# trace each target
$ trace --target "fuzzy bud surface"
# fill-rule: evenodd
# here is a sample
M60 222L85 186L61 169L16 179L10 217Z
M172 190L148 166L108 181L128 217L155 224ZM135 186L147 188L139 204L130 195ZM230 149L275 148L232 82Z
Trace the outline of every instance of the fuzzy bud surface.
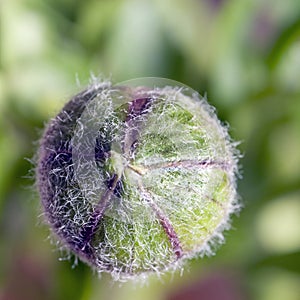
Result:
M91 84L87 89L73 97L47 126L40 143L37 171L37 182L45 216L53 231L64 246L97 271L110 273L117 281L151 273L157 273L180 268L185 259L198 255L211 254L215 245L223 241L222 232L229 227L230 216L239 209L236 191L237 159L238 154L229 137L227 128L218 120L213 108L193 90L176 82L160 79L147 78L134 80L115 85L107 81Z

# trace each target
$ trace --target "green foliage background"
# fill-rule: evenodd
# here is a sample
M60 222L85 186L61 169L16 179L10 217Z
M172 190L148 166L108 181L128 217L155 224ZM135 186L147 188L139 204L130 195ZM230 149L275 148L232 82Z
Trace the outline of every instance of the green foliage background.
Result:
M300 300L300 0L138 0L11 0L1 2L0 129L0 299L69 299L76 300L105 299L220 299ZM69 97L88 84L91 73L111 78L116 82L142 76L165 77L179 81L208 96L209 102L215 106L221 119L229 122L233 139L241 142L239 147L244 156L241 161L243 178L239 182L239 190L244 206L239 218L233 219L233 230L226 233L226 244L219 249L214 257L193 260L183 275L165 276L161 280L151 279L148 285L142 287L132 284L112 285L106 275L99 279L81 262L73 269L73 262L57 260L63 256L48 239L48 229L43 224L38 198L33 186L32 172L33 166L25 158L33 158L45 122L55 115Z

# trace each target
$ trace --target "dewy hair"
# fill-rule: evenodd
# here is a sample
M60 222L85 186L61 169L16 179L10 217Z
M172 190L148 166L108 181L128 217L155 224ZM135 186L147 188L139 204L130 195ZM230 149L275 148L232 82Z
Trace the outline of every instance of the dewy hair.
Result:
M222 232L229 227L230 216L239 210L236 191L237 159L238 153L230 139L227 130L217 118L212 107L193 90L177 82L156 78L142 78L115 85L108 81L95 82L71 99L54 119L50 121L40 142L36 172L39 192L45 217L63 248L68 249L98 272L109 272L115 280L124 280L182 268L183 263L186 259L213 253L216 244L223 242Z

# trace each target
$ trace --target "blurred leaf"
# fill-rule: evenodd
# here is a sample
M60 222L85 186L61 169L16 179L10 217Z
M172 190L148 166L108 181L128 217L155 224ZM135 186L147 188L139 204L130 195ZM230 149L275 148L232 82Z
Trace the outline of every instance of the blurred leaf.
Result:
M298 15L294 20L290 22L282 32L276 42L272 49L268 58L268 64L271 70L275 70L274 69L285 54L288 49L295 41L299 39L300 35L300 15Z
M272 268L276 267L282 269L300 274L300 251L284 255L280 255L268 256L259 261L251 266L251 269L255 270L260 269Z
M110 29L117 20L118 13L122 3L120 0L106 0L102 1L93 0L89 1L84 1L79 12L78 20L78 24L76 27L77 33L79 37L83 42L87 49L94 50L99 49L103 49L104 43L110 34Z

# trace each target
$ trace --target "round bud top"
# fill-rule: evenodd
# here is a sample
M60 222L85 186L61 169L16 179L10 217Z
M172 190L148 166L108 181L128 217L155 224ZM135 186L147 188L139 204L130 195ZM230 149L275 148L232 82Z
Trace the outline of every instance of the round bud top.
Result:
M144 78L113 85L107 81L93 84L70 100L56 117L48 124L40 145L37 173L38 186L45 214L53 230L63 245L99 272L110 272L115 279L124 279L154 272L158 273L180 267L183 259L210 253L212 245L223 240L222 231L227 228L230 214L237 210L235 178L237 167L236 151L229 138L226 128L222 126L211 107L193 90L177 82L156 78Z

